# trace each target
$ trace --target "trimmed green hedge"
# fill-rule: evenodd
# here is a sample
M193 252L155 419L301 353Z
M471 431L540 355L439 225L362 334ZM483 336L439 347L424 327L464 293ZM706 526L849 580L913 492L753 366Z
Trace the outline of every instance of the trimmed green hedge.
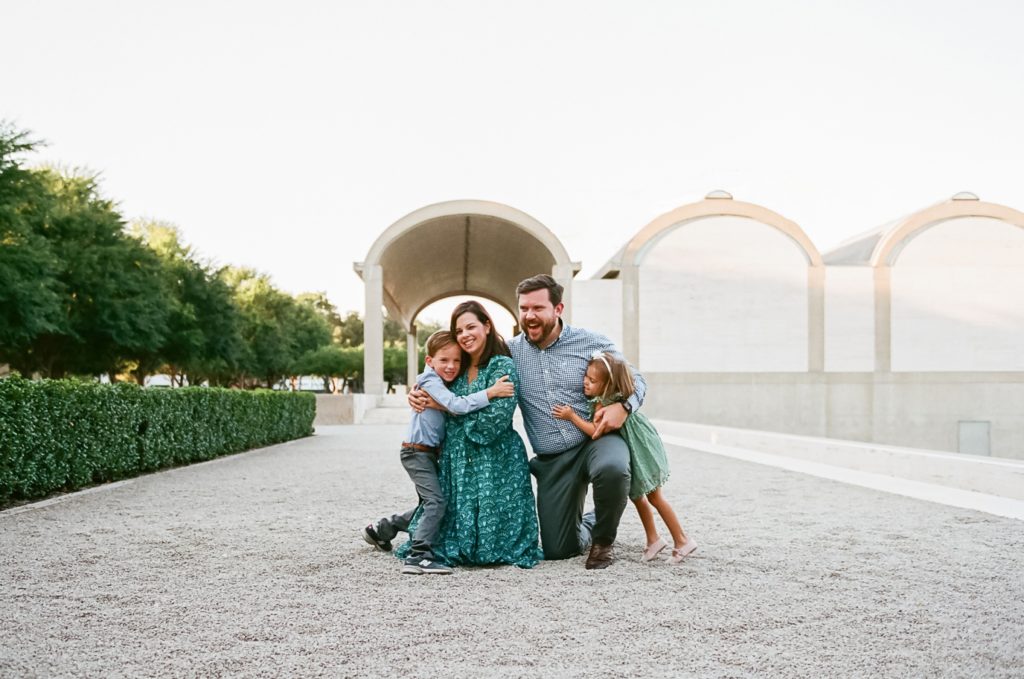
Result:
M129 384L107 385L69 380L32 381L17 377L0 380L0 507L17 500L36 499L56 491L70 491L89 485L130 477L166 467L181 465L310 435L315 412L315 397L308 393L233 390L214 388L145 389Z

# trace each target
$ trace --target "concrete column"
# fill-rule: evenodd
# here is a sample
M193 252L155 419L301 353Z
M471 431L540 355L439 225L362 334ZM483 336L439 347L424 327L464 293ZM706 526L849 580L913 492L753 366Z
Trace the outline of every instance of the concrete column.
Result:
M407 360L408 362L406 387L408 392L415 383L418 373L418 352L416 328L414 324L407 335Z
M639 267L634 265L624 265L619 273L622 281L622 330L623 344L621 348L626 359L636 368L642 370L639 358Z
M808 371L813 372L823 372L825 356L825 267L812 267L808 267Z
M383 288L382 267L378 265L367 265L363 272L365 291L364 336L364 388L367 395L383 396L385 388L383 377Z
M875 373L887 373L892 371L892 358L891 354L892 342L891 291L891 269L887 266L881 265L874 268L874 295L875 351Z
M564 310L562 316L566 323L571 323L572 302L572 292L573 268L571 264L560 265L556 264L552 268L551 276L564 287L563 298Z

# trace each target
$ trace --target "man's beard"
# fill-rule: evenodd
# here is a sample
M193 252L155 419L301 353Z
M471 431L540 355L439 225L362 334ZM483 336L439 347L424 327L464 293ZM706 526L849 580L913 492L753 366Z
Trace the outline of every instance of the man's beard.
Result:
M557 318L547 321L542 322L540 326L540 335L535 339L533 339L530 328L524 324L523 326L527 333L527 337L532 343L537 344L541 343L550 337L558 322Z

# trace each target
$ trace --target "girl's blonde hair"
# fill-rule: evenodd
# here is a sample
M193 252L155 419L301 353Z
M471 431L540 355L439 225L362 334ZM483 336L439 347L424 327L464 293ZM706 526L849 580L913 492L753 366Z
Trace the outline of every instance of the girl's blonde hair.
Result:
M627 399L636 391L631 370L627 363L619 359L611 353L598 351L593 354L589 365L596 365L598 369L605 377L605 387L601 397L607 399L617 394L623 399Z

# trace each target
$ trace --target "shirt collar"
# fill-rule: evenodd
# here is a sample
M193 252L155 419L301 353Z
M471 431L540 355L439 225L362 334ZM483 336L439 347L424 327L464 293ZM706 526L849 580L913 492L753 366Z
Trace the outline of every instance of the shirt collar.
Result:
M539 351L546 351L551 349L558 345L569 333L570 335L573 327L566 323L559 317L558 321L561 327L559 334L551 344L542 349L537 345L529 341L528 337L524 334L524 339L532 346Z

